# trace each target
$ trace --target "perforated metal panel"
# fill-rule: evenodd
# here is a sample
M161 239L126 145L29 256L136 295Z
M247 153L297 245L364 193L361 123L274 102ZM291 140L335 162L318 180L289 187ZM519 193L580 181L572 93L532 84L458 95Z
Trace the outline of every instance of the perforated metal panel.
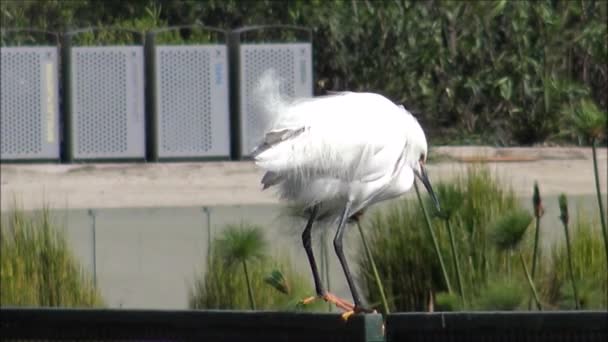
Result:
M253 91L261 75L268 69L273 68L283 81L281 92L288 97L312 97L312 56L310 43L294 43L290 44L240 44L240 59L240 79L239 90L240 104L241 150L243 156L248 156L252 149L258 144L263 132L259 115L254 104Z
M56 47L1 47L0 74L1 82L0 92L1 100L0 111L1 125L1 160L59 160L59 132L58 97L58 52Z
M71 150L74 159L145 159L145 143L143 46L127 46L125 47L76 47L71 49L71 64L70 83L72 91L71 102L71 129L72 143Z
M155 49L156 96L155 96L157 112L156 139L157 144L156 148L159 158L229 157L230 152L227 59L227 50L225 45L206 45L204 46L160 46Z

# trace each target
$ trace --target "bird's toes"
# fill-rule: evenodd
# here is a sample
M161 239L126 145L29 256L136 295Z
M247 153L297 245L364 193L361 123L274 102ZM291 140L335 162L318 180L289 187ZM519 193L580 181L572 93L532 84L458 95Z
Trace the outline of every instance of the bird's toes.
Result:
M299 304L302 305L307 305L313 302L319 298L316 296L311 296L306 298L305 298L300 301Z
M351 311L354 309L354 305L345 300L342 299L330 293L326 292L322 297L326 302L328 302L332 303L337 307L345 311Z
M371 309L361 306L354 306L353 309L345 311L341 316L344 321L346 321L351 317L356 314L363 313L377 313L377 311L373 309Z
M355 311L353 310L348 310L350 311L346 311L343 313L341 315L342 320L347 321L351 316L355 314Z
M355 306L354 310L356 314L357 313L376 313L378 312L374 309L372 309L362 306Z

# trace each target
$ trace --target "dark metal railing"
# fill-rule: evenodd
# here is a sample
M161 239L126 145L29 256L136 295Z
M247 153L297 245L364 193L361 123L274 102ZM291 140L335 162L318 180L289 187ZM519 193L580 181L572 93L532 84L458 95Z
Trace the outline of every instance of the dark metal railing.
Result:
M465 312L443 313L404 313L392 314L387 317L386 324L387 342L406 341L414 342L419 341L433 342L446 341L456 342L461 341L507 342L514 341L528 341L532 342L551 341L599 341L608 341L608 313L596 311L562 311L558 312L481 312L469 313Z
M608 311L514 312L401 313L387 315L386 322L379 314L355 315L345 322L338 314L285 312L256 312L211 310L207 311L193 310L168 311L152 310L32 308L31 308L0 308L0 336L2 340L146 340L257 341L344 341L389 342L404 341L451 342L466 341L503 342L520 341L603 342L608 341Z
M11 340L110 340L233 341L297 341L330 342L346 341L377 342L384 341L382 334L382 317L378 315L364 315L354 316L346 322L337 314L270 312L222 311L218 310L204 311L193 310L171 311L142 310L100 309L1 308L0 313L0 335L2 341Z

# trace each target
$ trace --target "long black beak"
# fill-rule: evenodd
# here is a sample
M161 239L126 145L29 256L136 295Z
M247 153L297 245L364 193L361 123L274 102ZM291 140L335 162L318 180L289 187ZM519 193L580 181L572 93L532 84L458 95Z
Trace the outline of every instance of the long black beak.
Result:
M441 210L439 202L434 192L429 179L425 168L423 164L421 162L420 164L420 173L416 170L414 170L415 175L418 177L425 187L432 199L435 205L438 212L442 211Z

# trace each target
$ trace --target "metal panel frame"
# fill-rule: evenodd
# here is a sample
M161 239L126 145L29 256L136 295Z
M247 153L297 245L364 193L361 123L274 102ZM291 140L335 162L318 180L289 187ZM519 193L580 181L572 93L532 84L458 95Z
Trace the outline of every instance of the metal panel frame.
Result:
M88 162L109 161L144 161L146 156L146 142L145 127L146 123L145 108L144 41L144 37L141 32L116 28L98 28L94 27L65 33L63 50L64 60L64 71L65 111L66 115L65 126L65 158L67 162L76 161ZM84 152L78 152L81 141L78 141L78 122L77 111L79 107L76 97L78 71L74 64L76 62L75 55L82 52L86 54L91 53L118 52L124 54L125 58L132 58L130 62L125 61L126 105L125 112L126 128L126 149L121 152L106 152L102 151ZM96 30L119 30L131 32L137 39L132 45L114 46L110 45L94 46L74 46L72 42L74 36L86 32L98 31Z
M231 77L231 113L232 149L231 153L233 159L250 159L249 154L252 146L248 146L249 127L246 122L248 114L246 109L247 103L246 94L245 63L243 54L246 49L290 49L294 51L294 79L301 78L301 67L303 60L311 62L304 64L305 73L310 75L306 83L310 82L310 87L304 87L294 84L295 96L313 96L314 80L312 50L312 30L308 28L288 25L270 25L268 26L261 26L245 27L232 31L230 35L230 58L232 67L230 71ZM297 43L287 43L278 41L266 42L245 42L242 36L245 33L264 30L289 30L302 35L305 39L299 39ZM300 52L303 47L306 51L303 56Z
M230 158L230 126L228 49L226 44L227 32L220 29L198 25L185 25L165 28L148 32L146 38L147 86L148 116L148 159L152 161L185 161L208 160L226 160ZM200 149L193 151L171 151L163 146L163 130L169 127L163 127L163 119L171 117L172 113L163 113L163 80L161 80L161 71L163 67L168 68L173 66L162 66L159 55L163 52L183 52L208 53L209 59L209 70L192 70L193 73L199 73L202 79L205 73L209 78L209 112L200 114L205 115L209 123L211 149L206 150ZM180 29L200 29L219 34L224 43L206 44L172 45L157 45L156 40L156 35L163 32ZM206 139L205 132L201 130L197 139ZM182 118L181 124L186 124L189 118ZM198 115L194 112L189 115ZM193 102L200 99L192 99Z
M57 35L52 32L24 29L3 29L2 34L25 32L39 33L53 38L56 45L14 46L1 47L2 60L10 53L19 56L36 54L39 59L39 84L37 88L40 113L21 112L12 114L6 113L1 114L3 118L2 128L11 130L2 134L3 140L19 134L27 134L27 132L15 132L15 127L8 127L6 120L8 114L14 119L13 115L25 116L34 121L39 121L39 150L35 152L4 152L4 144L0 150L0 161L5 162L58 162L60 158L60 147L61 141L60 120L61 112L59 106L59 49ZM4 70L1 75L4 85L1 94L3 107L8 104L4 96L13 96L11 91L16 89L20 83L32 81L27 79L16 79L20 76ZM3 68L7 66L6 61L1 63ZM10 79L11 75L15 79Z

